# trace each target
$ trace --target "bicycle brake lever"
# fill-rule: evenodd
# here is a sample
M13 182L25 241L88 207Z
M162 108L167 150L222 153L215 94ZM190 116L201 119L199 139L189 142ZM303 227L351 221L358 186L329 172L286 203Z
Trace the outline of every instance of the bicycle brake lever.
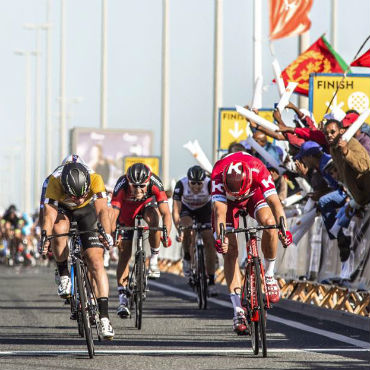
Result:
M220 237L221 243L224 243L225 235L225 227L223 223L220 223L219 228L220 226Z
M283 216L281 216L280 219L280 230L283 235L284 239L286 236L286 228L285 221Z

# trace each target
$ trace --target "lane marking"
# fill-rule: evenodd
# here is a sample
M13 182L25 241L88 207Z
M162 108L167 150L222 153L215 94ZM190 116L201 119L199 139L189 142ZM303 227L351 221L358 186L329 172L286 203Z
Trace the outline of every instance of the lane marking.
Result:
M362 348L366 350L370 350L370 343L356 339L351 338L343 335L331 332L313 327L291 320L284 319L274 315L268 314L267 319L271 321L280 323L293 328L313 333L330 338L331 339L350 344L356 347ZM190 297L196 298L196 293L184 291L174 287L169 286L165 284L154 281L150 281L149 286L152 285L161 289L176 293ZM209 298L208 301L220 306L225 307L232 308L231 302L224 301L214 298Z
M127 350L96 350L94 354L99 355L109 354L124 355L147 355L170 354L178 355L185 354L233 354L248 355L252 354L252 349L181 349L159 350L161 349L141 350L129 349ZM33 356L37 355L41 356L54 355L88 355L88 350L51 350L37 351L31 350L27 351L25 350L21 351L0 351L0 356ZM333 353L354 352L367 352L367 349L353 348L313 348L291 349L287 348L283 349L275 348L269 348L268 353L286 353L321 352Z

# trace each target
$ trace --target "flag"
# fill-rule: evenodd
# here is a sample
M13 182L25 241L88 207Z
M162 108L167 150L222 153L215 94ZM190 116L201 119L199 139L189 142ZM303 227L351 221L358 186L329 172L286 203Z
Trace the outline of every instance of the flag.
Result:
M351 63L351 66L364 67L370 67L370 48L368 51L364 53L361 57L357 58L356 60Z
M312 6L313 0L270 0L270 39L275 39L297 35L306 32L311 26L311 22L308 16L308 14Z
M308 96L309 84L309 77L311 73L344 73L348 66L327 41L324 36L322 36L305 51L293 62L285 69L282 72L282 77L286 87L290 81L299 83L295 90L296 93Z

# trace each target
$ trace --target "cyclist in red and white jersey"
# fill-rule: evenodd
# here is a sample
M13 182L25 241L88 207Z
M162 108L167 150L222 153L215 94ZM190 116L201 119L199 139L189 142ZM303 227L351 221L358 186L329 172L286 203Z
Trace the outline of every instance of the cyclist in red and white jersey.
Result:
M234 310L234 321L233 330L239 334L247 331L247 324L244 312L241 306L240 298L241 288L241 278L238 260L238 246L235 234L227 234L223 244L220 239L220 223L236 229L239 225L239 218L236 214L241 209L245 209L260 225L272 225L278 223L281 216L285 217L284 211L277 194L271 174L260 160L245 152L237 152L228 155L216 163L211 174L212 186L213 216L213 226L216 233L216 242L215 246L218 252L224 254L224 272ZM276 230L264 230L261 245L265 260L265 275L267 291L270 301L274 303L279 301L280 293L279 287L274 277L274 266L277 254L278 234ZM279 231L279 238L286 247L293 242L289 230L285 239Z
M150 171L149 167L141 163L136 163L127 169L127 173L119 178L116 184L111 202L114 212L112 229L115 229L116 223L122 226L134 226L136 215L142 215L146 223L151 227L158 227L160 218L161 217L169 235L171 230L171 216L168 204L168 200L162 183L160 179ZM120 303L117 310L117 314L122 318L127 318L130 314L128 306L128 293L127 288L129 272L129 261L131 257L132 247L133 231L125 231L123 235L122 240L118 245L117 281L119 298ZM158 266L158 258L160 243L160 231L149 231L149 242L151 250L151 256L149 266L149 278L157 278L161 275ZM171 243L169 236L168 239L163 241L163 246L168 247Z

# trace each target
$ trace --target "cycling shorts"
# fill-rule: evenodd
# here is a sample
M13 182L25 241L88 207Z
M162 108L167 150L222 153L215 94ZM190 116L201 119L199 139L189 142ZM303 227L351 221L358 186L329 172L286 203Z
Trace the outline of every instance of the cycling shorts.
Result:
M94 229L98 228L97 227L98 218L96 212L93 202L92 202L81 208L79 208L72 210L68 209L60 205L58 207L58 213L64 215L68 218L70 222L74 221L77 222L77 229L80 231L84 231ZM82 245L83 250L90 248L104 248L104 244L100 241L98 232L90 232L81 235L80 237Z
M158 206L157 201L156 203L155 197L152 197L143 202L129 202L125 203L120 213L119 218L119 226L125 226L129 227L131 226L135 226L135 219L138 214L143 216L145 209L150 207L157 208ZM129 231L124 231L122 236L122 240L133 240L134 232L133 230Z
M200 223L203 225L211 225L212 210L211 206L211 202L208 202L207 204L202 207L199 208L194 210L189 209L187 206L182 203L181 207L180 218L187 216L193 218L195 218L194 219L196 223Z
M256 219L256 214L260 209L265 207L269 207L265 200L261 190L258 188L254 194L249 198L243 201L235 202L227 201L226 227L230 227L237 228L239 227L239 216L236 215L239 210L245 209L252 218ZM215 226L212 218L212 226L215 231Z

